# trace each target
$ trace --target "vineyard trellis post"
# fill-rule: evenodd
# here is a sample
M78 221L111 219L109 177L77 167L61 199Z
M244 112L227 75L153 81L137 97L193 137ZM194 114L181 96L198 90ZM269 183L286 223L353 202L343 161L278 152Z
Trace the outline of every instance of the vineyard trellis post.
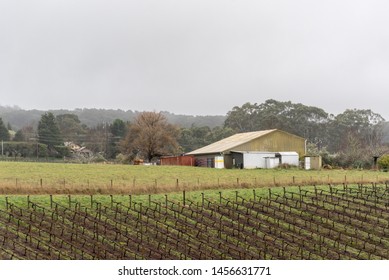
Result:
M299 184L298 188L299 192L299 197L301 203L302 200L302 194L301 187Z
M52 210L53 206L53 197L51 193L50 195L50 207Z
M185 207L186 203L186 193L184 189L183 191L183 204Z
M9 208L8 200L8 196L6 196L5 198L6 208L7 212Z

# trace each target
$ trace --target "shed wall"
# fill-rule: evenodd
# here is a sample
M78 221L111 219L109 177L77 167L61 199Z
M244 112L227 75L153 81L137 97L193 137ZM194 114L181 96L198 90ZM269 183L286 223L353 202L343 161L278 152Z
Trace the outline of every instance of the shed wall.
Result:
M190 166L194 166L195 164L195 160L194 156L174 156L170 157L162 157L160 160L161 165L173 165Z
M214 168L215 166L215 158L221 155L220 154L220 153L216 154L200 155L197 156L196 154L195 159L195 166L204 167L210 167Z
M244 168L250 169L259 168L266 168L266 158L271 157L275 157L275 153L244 153Z
M259 138L238 146L233 148L235 150L250 151L266 151L273 152L292 151L296 151L302 157L305 153L305 139L295 136L291 134L280 131L276 131L269 134L263 136Z

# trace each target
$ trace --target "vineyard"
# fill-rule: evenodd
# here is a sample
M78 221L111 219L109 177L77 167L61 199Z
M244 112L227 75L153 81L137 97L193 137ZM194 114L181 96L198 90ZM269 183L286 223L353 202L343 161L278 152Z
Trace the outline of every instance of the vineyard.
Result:
M69 195L67 201L51 195L44 204L26 196L23 203L17 203L8 197L4 197L4 204L0 209L0 259L27 259L31 260L60 259L82 260L87 259L174 259L284 259L288 260L315 259L389 259L389 187L385 185L361 185L349 186L345 184L340 186L282 188L278 191L269 188L265 196L254 189L249 195L241 195L238 190L231 196L225 196L220 192L217 197L209 198L203 193L197 200L191 200L184 191L179 199L171 199L167 195L160 199L155 199L151 196L144 202L135 201L132 196L106 196L103 201L91 196L81 202Z

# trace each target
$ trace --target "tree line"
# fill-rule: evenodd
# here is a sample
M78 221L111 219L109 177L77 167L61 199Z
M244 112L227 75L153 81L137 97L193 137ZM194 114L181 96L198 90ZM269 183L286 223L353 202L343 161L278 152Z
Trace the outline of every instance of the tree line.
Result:
M77 116L81 123L89 127L95 127L103 123L112 123L117 119L125 121L133 121L140 112L131 110L109 109L87 108L80 108L72 110L66 110L62 109L56 110L50 110L55 116L72 114ZM31 126L36 127L41 117L47 111L35 110L25 110L17 107L1 106L0 104L0 117L6 122L10 123L15 131L16 131L26 126ZM193 124L197 126L208 126L211 128L223 125L225 119L225 115L215 116L198 116L175 114L164 110L161 114L165 115L169 122L178 126L188 128Z
M130 122L118 118L109 122L105 121L93 126L89 126L81 121L77 114L67 113L54 115L51 111L42 114L37 126L27 125L10 135L13 127L9 124L5 124L0 117L0 139L8 144L2 152L9 156L30 157L71 157L70 149L63 146L65 142L73 142L85 147L98 156L98 160L114 160L122 162L131 162L135 159L140 159L151 162L165 155L177 155L191 151L237 133L269 129L280 129L307 139L309 154L323 156L324 163L329 166L358 167L364 168L371 167L374 157L379 157L388 151L388 147L383 141L386 135L385 121L382 116L369 110L348 109L337 115L329 114L320 108L306 105L299 103L283 102L270 99L260 104L254 103L246 103L241 106L236 106L231 109L224 118L224 123L212 127L205 125L180 126L171 122L164 112L139 112Z
M188 128L179 126L170 122L165 112L142 112L137 114L132 122L116 119L111 122L103 122L91 127L81 122L78 116L70 113L55 115L51 111L42 114L37 126L27 125L12 134L12 127L8 122L6 126L0 117L0 140L5 141L3 155L10 157L33 158L60 158L72 156L70 149L63 144L71 142L87 148L97 156L96 160L116 160L120 162L132 162L136 157L148 161L154 161L162 155L182 154L198 148L233 134L231 129L220 126L213 127L192 125Z

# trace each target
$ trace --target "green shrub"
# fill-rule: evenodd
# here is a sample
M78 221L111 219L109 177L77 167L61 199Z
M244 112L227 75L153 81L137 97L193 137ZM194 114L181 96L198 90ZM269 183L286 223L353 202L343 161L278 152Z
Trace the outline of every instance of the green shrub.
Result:
M384 171L388 171L389 167L389 155L384 155L379 158L377 162L380 168L384 170Z
M48 156L48 152L47 147L45 144L39 144L31 142L5 142L4 141L3 146L4 151L3 152L5 156L10 157L37 158L37 152L39 157L46 157Z
M63 146L61 146L57 145L59 146L54 146L55 151L57 152L56 157L60 158L65 157L69 157L71 153L70 154L70 150L69 147Z

